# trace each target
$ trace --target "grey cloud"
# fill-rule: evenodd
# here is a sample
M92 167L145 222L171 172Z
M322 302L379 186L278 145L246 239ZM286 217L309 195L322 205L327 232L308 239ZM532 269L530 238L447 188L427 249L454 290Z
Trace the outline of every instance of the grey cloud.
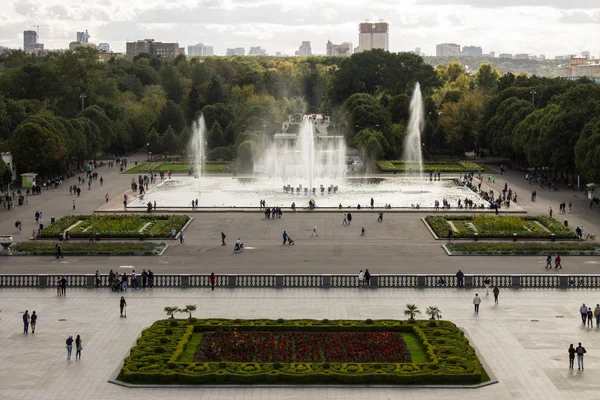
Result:
M451 13L453 14L449 14L447 18L453 25L458 26L463 26L465 25L464 20L461 16L455 13Z
M571 24L600 24L600 12L590 13L582 11L575 11L571 12L562 12L558 22L564 23Z
M598 9L599 5L598 0L421 0L420 4L427 5L433 4L436 5L466 5L481 8L495 8L518 7L547 7L559 9Z

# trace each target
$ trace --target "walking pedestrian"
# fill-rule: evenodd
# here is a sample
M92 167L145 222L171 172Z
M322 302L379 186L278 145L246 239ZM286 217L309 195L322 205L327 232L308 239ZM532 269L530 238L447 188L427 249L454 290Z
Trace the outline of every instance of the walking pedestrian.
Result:
M120 317L126 317L126 312L125 308L127 305L126 301L123 296L121 296L120 303ZM125 311L125 316L124 313L124 309Z
M561 260L561 258L559 254L557 254L555 258L555 269L559 268L562 269Z
M360 287L364 286L364 273L361 269L358 275L358 286Z
M459 269L460 270L456 273L457 283L457 287L462 288L464 284L464 273Z
M95 274L95 287L98 288L99 288L100 284L100 277L98 269Z
M318 237L317 227L316 223L313 228L313 230L311 236L311 237L316 236Z
M347 225L347 214L344 214L343 217L343 225Z
M350 213L347 214L348 225L351 225L352 218L352 214Z
M579 342L577 349L576 347L576 351L578 362L578 370L584 370L584 361L583 363L584 354L586 353L586 349L581 345L581 342Z
M154 284L154 273L150 270L148 270L148 284L150 288L153 288Z
M23 315L24 331L25 334L28 334L28 330L30 322L30 316L28 312L28 310L27 309Z
M37 317L36 311L33 311L30 320L31 327L32 329L32 333L35 333L35 331L37 320L38 315Z
M595 310L594 308L594 313L596 320L596 324L597 328L600 328L600 304L597 304Z
M574 365L574 362L576 351L573 344L570 344L570 346L568 350L569 358L569 369L573 369Z
M587 319L588 327L592 327L593 325L593 316L594 318L593 312L591 307L589 307L587 311Z
M180 229L179 236L180 245L184 245L185 244L184 235L183 231L181 230Z
M67 341L66 339L67 356L67 360L70 360L71 358L72 353L73 337L70 335L69 334Z
M142 287L145 288L147 287L148 278L148 274L145 269L143 269L142 274Z
M477 315L479 311L480 302L481 304L481 299L478 295L478 293L476 293L474 299L473 298L474 310Z
M587 313L588 309L585 304L584 302L580 308L580 313L582 321L583 324L585 325L587 318Z
M551 254L548 254L548 255L546 259L546 267L545 267L546 269L550 268L551 270L552 266L552 258Z
M83 342L79 334L77 336L75 340L76 352L76 360L79 359L80 361L81 357L81 352L83 349Z
M448 229L447 239L448 241L452 241L453 237L453 233L452 229Z
M552 207L550 207L549 210L549 215L552 219L553 212Z
M214 272L211 272L210 278L209 276L211 286L211 290L214 291L215 284L216 278Z
M379 212L379 216L378 217L377 222L383 222L383 212Z
M284 230L282 235L283 237L283 245L285 245L287 241L288 235L286 231Z
M498 299L500 291L497 285L496 284L493 290L494 300L496 305L498 305Z
M67 282L66 278L63 276L60 281L61 285L61 294L62 296L66 296L66 292Z
M62 250L62 245L59 243L57 243L56 246L56 258L64 258L64 256Z
M225 246L226 244L225 240L226 238L226 234L223 232L221 232L222 246Z
M374 207L374 199L372 198L370 200L370 204L372 210Z
M486 289L486 296L489 296L489 289L491 282L492 281L488 278L484 280L484 284Z
M73 210L77 209L76 208L76 201L77 200L73 199L72 204Z
M366 287L370 287L370 279L371 275L368 269L365 269L364 278L364 284Z

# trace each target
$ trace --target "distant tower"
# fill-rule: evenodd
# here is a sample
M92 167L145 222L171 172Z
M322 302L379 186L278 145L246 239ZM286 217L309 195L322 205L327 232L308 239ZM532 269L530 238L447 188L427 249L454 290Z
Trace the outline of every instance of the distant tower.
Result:
M23 32L23 36L24 40L23 49L25 52L29 52L33 51L37 49L37 32L32 30L27 30Z
M385 22L381 21L377 23L371 23L367 22L359 24L359 45L358 52L366 51L376 49L382 49L388 51L389 49L389 24Z

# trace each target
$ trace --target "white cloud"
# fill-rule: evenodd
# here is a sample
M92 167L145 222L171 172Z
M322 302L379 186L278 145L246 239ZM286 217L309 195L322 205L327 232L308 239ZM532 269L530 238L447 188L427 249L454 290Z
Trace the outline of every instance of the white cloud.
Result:
M0 13L0 45L18 48L22 46L22 31L39 24L41 37L47 48L66 48L78 30L88 30L94 42L109 42L114 50L124 50L126 41L152 37L160 41L178 41L183 47L200 41L214 46L217 54L223 54L228 46L262 46L272 54L278 51L292 55L303 40L311 40L314 53L324 53L327 39L337 42L348 41L358 45L357 23L364 21L384 19L390 23L390 51L412 50L417 46L430 55L434 53L436 43L453 42L463 45L481 45L485 52L529 53L550 55L577 52L587 48L593 51L599 47L594 42L600 34L600 0L318 0L85 0L10 0Z

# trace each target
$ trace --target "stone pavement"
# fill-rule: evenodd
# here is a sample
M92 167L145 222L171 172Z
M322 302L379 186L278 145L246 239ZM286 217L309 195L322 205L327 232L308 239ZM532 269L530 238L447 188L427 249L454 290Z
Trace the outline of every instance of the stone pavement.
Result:
M366 399L504 399L597 399L600 388L600 329L582 327L578 311L581 302L595 304L599 302L597 291L529 290L502 290L499 305L495 306L491 295L483 298L479 316L473 313L472 299L475 290L434 290L296 289L190 290L169 289L129 291L125 293L128 303L128 318L118 318L119 294L100 289L70 289L65 298L57 297L54 289L5 289L0 292L1 316L0 325L0 399L127 399L134 398L157 399L171 398L188 399ZM500 383L479 389L465 389L323 388L251 388L127 389L108 383L140 333L155 320L164 318L163 306L182 306L189 303L198 305L195 317L254 318L327 318L331 319L402 318L405 304L414 303L422 310L431 305L440 306L444 319L451 320L466 331L478 353ZM567 347L580 341L587 349L584 372L568 369ZM84 347L81 361L66 361L65 340L69 334L82 336ZM22 334L22 314L25 309L39 313L36 334Z

